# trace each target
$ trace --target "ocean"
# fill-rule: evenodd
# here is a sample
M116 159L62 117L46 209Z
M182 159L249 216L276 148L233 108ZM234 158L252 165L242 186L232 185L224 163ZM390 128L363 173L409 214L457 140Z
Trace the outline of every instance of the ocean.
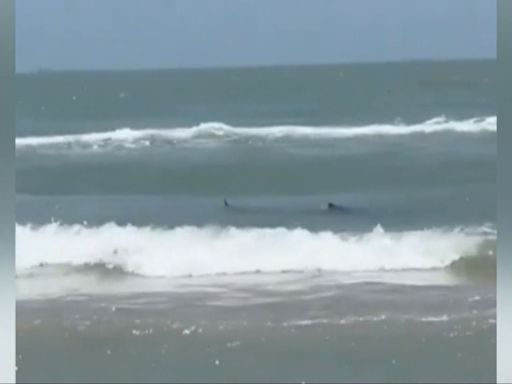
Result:
M16 179L17 197L16 252L17 292L17 378L19 382L115 381L150 382L273 382L491 382L496 380L496 161L497 157L496 60L420 62L214 69L64 72L43 71L17 75Z

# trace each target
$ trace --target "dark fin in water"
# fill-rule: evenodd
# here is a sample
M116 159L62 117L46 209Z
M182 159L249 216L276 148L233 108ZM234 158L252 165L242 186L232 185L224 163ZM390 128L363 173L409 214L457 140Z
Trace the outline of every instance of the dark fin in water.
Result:
M224 207L227 207L225 208L229 207L229 205L226 199L224 199Z
M348 208L342 205L340 205L330 202L328 202L327 206L327 210L330 211L336 211L340 212L349 213L351 210Z

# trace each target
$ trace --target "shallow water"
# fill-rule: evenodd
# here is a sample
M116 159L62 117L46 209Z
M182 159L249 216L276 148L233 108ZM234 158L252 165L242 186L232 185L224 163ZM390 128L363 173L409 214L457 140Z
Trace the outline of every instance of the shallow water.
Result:
M18 382L41 380L55 382L90 380L99 381L228 381L359 382L378 381L404 382L417 380L428 381L491 382L495 380L496 298L493 286L434 285L420 286L372 283L335 284L332 278L320 277L303 285L299 275L281 282L270 279L264 284L259 283L251 285L211 280L206 284L143 294L92 295L79 293L43 300L25 300L18 302L17 317L18 355Z

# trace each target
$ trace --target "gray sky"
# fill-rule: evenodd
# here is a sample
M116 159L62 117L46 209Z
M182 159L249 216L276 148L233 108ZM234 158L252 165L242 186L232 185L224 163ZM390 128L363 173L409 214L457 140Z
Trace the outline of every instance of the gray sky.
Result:
M22 72L40 69L113 69L230 66L405 60L496 57L496 0L16 0L16 49L17 71Z

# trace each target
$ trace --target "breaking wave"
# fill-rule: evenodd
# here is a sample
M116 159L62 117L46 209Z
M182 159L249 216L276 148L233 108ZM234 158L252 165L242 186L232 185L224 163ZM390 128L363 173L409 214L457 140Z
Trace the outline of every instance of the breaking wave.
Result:
M444 132L470 133L497 132L497 120L495 116L474 118L466 120L450 120L444 117L437 117L422 123L410 125L400 124L377 124L354 127L317 126L283 126L247 127L235 127L217 122L202 123L194 127L180 128L140 129L123 128L111 131L47 136L38 136L16 137L16 148L47 146L71 146L75 145L95 148L117 146L132 148L142 147L161 142L169 142L173 143L195 141L231 141L241 139L276 139L285 138L308 139L341 139L374 136L425 134Z
M121 226L111 223L96 227L52 223L41 226L25 225L16 225L16 267L19 277L40 267L49 265L81 267L100 265L113 269L145 276L193 276L215 274L233 274L256 271L267 272L320 270L341 271L362 271L448 268L459 260L487 252L492 253L492 243L488 252L482 249L490 242L495 244L496 230L491 226L452 229L440 228L399 232L387 232L379 226L366 233L356 233L312 232L305 229L212 227L185 227L168 228Z

